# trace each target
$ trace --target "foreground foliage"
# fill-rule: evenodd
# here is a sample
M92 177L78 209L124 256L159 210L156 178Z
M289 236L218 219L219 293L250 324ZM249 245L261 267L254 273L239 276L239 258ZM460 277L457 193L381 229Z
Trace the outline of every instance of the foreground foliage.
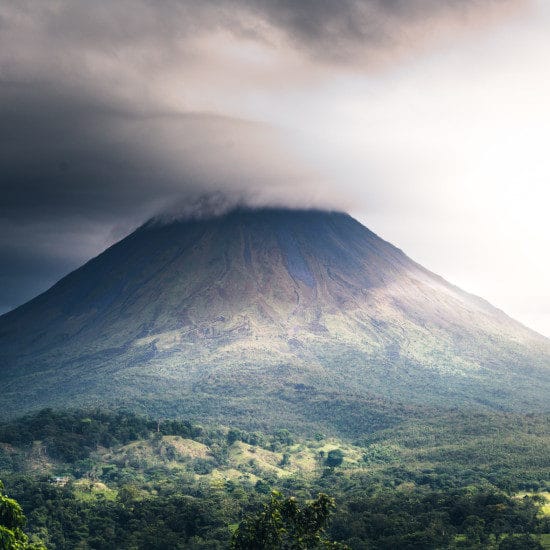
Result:
M42 543L36 541L30 542L28 536L23 532L23 528L26 522L26 519L19 503L3 494L4 486L0 480L0 550L46 550Z
M335 506L334 500L325 494L319 494L316 500L300 508L295 498L291 497L284 499L281 493L274 491L260 513L245 518L240 524L234 534L231 546L233 550L248 550L254 548L261 548L267 550L296 550L342 548L347 547L328 541L324 535L324 530L332 510Z

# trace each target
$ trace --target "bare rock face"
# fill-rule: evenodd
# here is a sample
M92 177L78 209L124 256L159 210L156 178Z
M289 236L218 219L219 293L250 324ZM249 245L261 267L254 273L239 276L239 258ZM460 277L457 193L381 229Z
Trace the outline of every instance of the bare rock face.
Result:
M214 218L164 223L152 220L30 302L0 318L0 405L7 413L49 405L119 405L166 414L218 419L228 414L241 424L302 424L314 416L362 423L375 403L394 401L433 406L445 405L531 411L549 406L550 341L525 327L481 299L460 290L419 265L346 214L313 210L237 209Z

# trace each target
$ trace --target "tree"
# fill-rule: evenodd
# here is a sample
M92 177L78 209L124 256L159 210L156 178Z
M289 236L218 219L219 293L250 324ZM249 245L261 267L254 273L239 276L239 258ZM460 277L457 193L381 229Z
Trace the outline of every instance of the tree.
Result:
M333 468L341 465L343 461L344 457L344 452L340 449L334 449L329 451L326 458L325 463L328 467Z
M233 536L232 545L233 550L250 550L254 549L275 550L330 549L344 549L348 547L329 541L324 534L324 529L331 513L335 507L334 500L325 494L319 494L318 498L310 503L300 507L294 497L285 498L278 492L273 492L269 502L265 504L262 511L256 515L245 518L239 525Z
M231 445L237 441L242 439L242 433L240 430L232 428L228 431L227 436L227 441L228 445Z
M46 550L45 546L41 543L30 543L27 536L22 530L26 522L22 509L18 502L6 496L3 491L4 487L0 480L0 550Z

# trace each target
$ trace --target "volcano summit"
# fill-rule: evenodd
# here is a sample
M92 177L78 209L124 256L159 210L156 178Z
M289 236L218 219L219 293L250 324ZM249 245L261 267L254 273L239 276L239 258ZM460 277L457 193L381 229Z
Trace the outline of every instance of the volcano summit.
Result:
M340 427L349 422L375 422L374 410L383 415L391 402L425 406L460 406L529 411L546 408L549 393L550 341L516 322L485 301L461 290L425 269L346 214L314 210L240 209L212 218L162 223L153 219L25 305L0 317L0 365L3 384L0 405L7 413L46 406L91 405L125 406L162 414L217 419L230 415L235 422L248 426L306 424L310 418Z

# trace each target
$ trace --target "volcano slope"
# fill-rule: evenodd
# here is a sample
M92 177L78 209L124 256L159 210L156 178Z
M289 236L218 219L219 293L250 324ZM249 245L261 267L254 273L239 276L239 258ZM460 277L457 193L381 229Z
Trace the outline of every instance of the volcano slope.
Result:
M1 408L9 415L44 406L92 405L119 406L166 415L261 427L283 426L366 430L388 424L408 407L452 406L536 412L549 406L550 341L516 322L485 301L459 289L425 269L346 214L313 210L238 209L213 218L165 222L152 220L57 283L45 293L0 318Z

